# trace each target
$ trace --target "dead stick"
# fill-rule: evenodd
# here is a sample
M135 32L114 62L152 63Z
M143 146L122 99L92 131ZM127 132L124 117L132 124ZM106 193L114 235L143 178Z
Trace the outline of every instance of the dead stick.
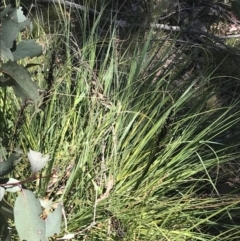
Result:
M82 10L83 11L87 11L94 14L98 15L101 14L97 11L93 9L85 7L79 4L73 3L68 1L60 0L35 0L36 2L40 2L55 3L59 3L63 5L64 5L78 9Z

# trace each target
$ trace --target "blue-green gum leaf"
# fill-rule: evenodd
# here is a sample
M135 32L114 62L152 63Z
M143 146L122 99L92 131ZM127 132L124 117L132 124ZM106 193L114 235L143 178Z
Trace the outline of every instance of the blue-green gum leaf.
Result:
M39 201L34 195L31 191L23 189L22 190L16 200L14 207L14 219L17 231L20 238L20 240L33 241L43 241L48 240L45 237L46 230L45 221L40 218L41 212L42 214L42 209Z

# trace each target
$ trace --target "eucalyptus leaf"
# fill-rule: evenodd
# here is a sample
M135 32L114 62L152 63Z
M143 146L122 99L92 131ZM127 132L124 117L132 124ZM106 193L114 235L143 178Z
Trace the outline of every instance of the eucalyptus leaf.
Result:
M19 65L15 62L6 62L8 63L4 63L0 69L0 71L14 80L13 90L14 88L15 94L24 101L28 100L32 100L35 106L35 109L38 110L38 106L43 101L38 92L38 88L36 83L31 80L31 76L27 69L20 65Z
M28 19L23 22L19 23L15 21L9 16L7 20L3 21L1 28L2 28L1 34L0 37L1 40L4 41L6 47L8 48L12 48L13 46L13 42L17 39L18 35L19 32L23 30L28 26L30 26L30 20Z
M13 153L12 153L9 158L5 161L2 161L0 164L0 177L1 177L7 174L13 170L14 169L14 165L16 161L20 158L20 155Z
M52 208L52 204L53 204L52 200L46 199L41 199L39 197L39 199L41 205L44 209L47 214L51 212L50 211Z
M12 53L10 49L6 47L5 43L3 42L5 41L0 40L0 53L1 57L7 60L15 61L14 60L14 58Z
M28 153L28 158L30 162L31 168L32 173L34 174L40 171L44 168L46 164L49 159L49 154L43 155L42 153L34 151L30 149L30 151Z
M7 181L5 186L4 184L4 188L5 188L7 192L13 192L11 193L17 192L22 190L20 183L19 185L19 180L13 178L9 178L8 183ZM17 183L16 184L16 185L13 184Z
M0 163L0 177L1 177L7 174L13 170L14 168L13 162L14 164L14 162L10 160L11 161L4 161Z
M17 8L15 13L17 14L13 17L15 17L15 21L20 22L18 23L23 22L27 19L25 15L23 14L22 7L18 8Z
M21 158L20 154L14 153L12 153L7 160L8 161L13 161L14 165L15 164L19 162L19 158L20 160Z
M19 195L16 200L14 207L14 219L17 231L21 240L32 241L45 241L45 232L46 228L45 225L45 221L39 218L42 212L42 209L39 201L34 195L31 191L23 189L19 194Z
M36 43L35 42L34 40L25 40L27 41L23 41L18 44L17 47L16 51L13 52L14 60L17 61L26 57L30 57L31 58L42 55L42 47Z
M46 221L46 238L53 236L55 234L59 234L60 232L61 223L62 217L62 204L59 203L56 209L51 213L47 216Z
M23 12L22 7L21 7L17 9L16 8L17 22L19 23L23 22L27 19ZM33 25L31 21L30 24L28 26L30 30L30 34L31 33L33 29Z
M0 12L0 18L2 18L6 16L8 14L13 10L11 5L10 4L6 6L2 12Z

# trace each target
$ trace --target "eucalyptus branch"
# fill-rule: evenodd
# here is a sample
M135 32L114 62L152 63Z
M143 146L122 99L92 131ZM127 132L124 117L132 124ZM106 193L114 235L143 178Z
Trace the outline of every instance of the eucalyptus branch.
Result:
M51 174L46 176L41 177L36 174L34 174L28 178L24 180L16 182L8 183L0 183L0 187L18 186L20 186L22 184L28 183L36 180L42 178L47 178L52 177L55 173L55 172Z

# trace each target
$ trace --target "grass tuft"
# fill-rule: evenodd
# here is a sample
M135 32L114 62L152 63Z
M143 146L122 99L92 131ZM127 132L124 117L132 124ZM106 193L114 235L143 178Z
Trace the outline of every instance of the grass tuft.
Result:
M75 240L235 240L239 235L238 227L239 221L236 214L239 210L239 198L233 194L222 195L219 188L220 170L222 166L237 160L239 156L238 124L240 119L239 98L234 98L231 102L218 100L223 83L213 82L217 68L209 65L199 71L191 69L196 53L186 55L171 42L166 40L159 42L153 41L154 32L132 36L127 40L119 39L118 29L112 23L104 34L100 32L104 18L104 7L94 19L92 27L88 29L89 19L86 13L77 13L72 9L66 9L61 5L56 5L56 9L63 28L54 34L51 27L55 24L48 21L48 30L44 27L41 16L37 11L36 33L45 41L46 55L41 61L50 60L43 68L49 72L38 72L36 79L42 88L47 89L43 112L35 114L30 109L25 111L25 119L19 138L21 147L25 154L29 148L50 154L51 159L38 184L32 184L39 196L63 201L66 217L67 231L75 234ZM28 176L25 170L21 175ZM72 15L76 21L73 26ZM18 106L18 101L14 100L15 105Z

